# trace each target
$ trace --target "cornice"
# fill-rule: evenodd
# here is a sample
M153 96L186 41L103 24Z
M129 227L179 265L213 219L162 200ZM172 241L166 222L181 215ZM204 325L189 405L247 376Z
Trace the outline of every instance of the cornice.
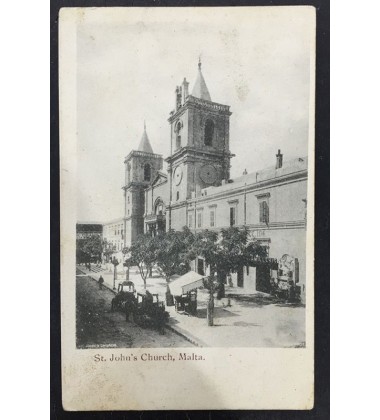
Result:
M231 158L236 156L229 151L207 150L197 148L193 146L184 146L170 156L165 159L166 162L171 163L175 160L182 158L191 160L192 158L198 162L200 157L206 160L209 159L216 159L214 158L222 159Z
M162 155L158 154L140 151L134 150L132 150L125 158L124 163L126 163L133 157L144 157L149 158L162 159L163 157Z
M268 232L268 234L272 231L284 229L288 230L293 229L297 229L304 230L306 226L305 220L299 220L297 221L289 221L269 223L269 225L255 224L237 224L233 226L239 228L247 227L251 231L264 231ZM223 226L211 227L207 226L200 228L194 229L197 231L210 230L215 231L219 231L223 229L228 229L231 225L221 225ZM271 239L268 237L260 237L259 240Z
M229 116L233 114L230 110L230 106L222 104L217 103L212 101L208 101L203 99L197 98L191 95L190 94L187 98L185 103L168 118L168 122L171 123L178 118L188 109L200 109L202 110L207 109L207 111L222 115L227 115Z
M245 185L241 185L238 187L225 190L218 193L208 195L204 195L196 198L186 200L190 203L201 203L209 201L218 200L229 197L228 198L233 201L235 195L239 195L244 192L249 193L255 191L259 191L266 188L279 186L301 181L307 180L307 170L303 170L290 174L285 175L281 177L274 178L256 183Z

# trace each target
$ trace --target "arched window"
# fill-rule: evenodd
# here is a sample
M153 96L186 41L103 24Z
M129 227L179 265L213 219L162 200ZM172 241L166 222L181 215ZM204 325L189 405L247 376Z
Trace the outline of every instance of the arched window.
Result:
M163 201L161 199L157 199L155 205L155 214L158 215L164 215L165 213L165 207Z
M149 164L145 164L144 167L144 181L150 181L151 177L151 166Z
M131 166L128 162L127 167L127 182L128 184L131 180L130 178L131 172Z
M181 147L181 136L182 124L180 121L176 124L175 128L176 142L176 149L182 148Z
M207 146L212 146L213 137L214 133L214 124L212 120L207 120L205 125L204 140L204 144Z

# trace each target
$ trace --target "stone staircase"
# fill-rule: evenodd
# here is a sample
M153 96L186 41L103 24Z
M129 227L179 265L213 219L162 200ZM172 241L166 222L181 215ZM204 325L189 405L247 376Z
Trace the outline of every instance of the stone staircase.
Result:
M97 267L96 265L91 265L91 272L96 273L100 273L106 271L105 269L101 267ZM86 270L87 271L88 271L87 267ZM83 268L85 268L84 266Z

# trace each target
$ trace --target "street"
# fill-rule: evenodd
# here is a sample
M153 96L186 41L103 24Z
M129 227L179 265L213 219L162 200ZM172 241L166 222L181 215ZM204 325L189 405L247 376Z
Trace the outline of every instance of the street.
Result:
M180 336L170 331L163 338L164 342L156 346L161 347L189 346L193 343L201 347L305 347L306 343L305 326L305 306L301 304L290 304L261 293L247 294L237 288L226 287L226 295L230 297L229 306L227 297L221 300L215 300L214 321L214 327L208 327L206 320L206 309L208 298L208 291L202 288L198 289L197 298L197 316L189 316L176 312L174 306L165 306L170 315L169 326L180 334ZM98 330L99 337L103 334L101 326L106 322L112 322L119 320L116 326L104 326L104 333L109 339L103 337L101 343L114 343L114 348L124 333L127 337L138 328L125 322L124 317L121 313L109 314L110 300L114 294L109 290L113 288L113 273L105 269L93 267L91 273L81 266L77 266L77 274L89 275L95 279L102 275L109 291L98 291L96 281L90 284L98 296L92 297L90 302L98 301L98 313L104 305L103 300L108 296L108 302L102 310L105 314L106 320L94 320L92 324L86 326L87 330L94 324L95 332L85 334L92 337L96 336ZM166 281L155 272L152 278L147 279L147 287L150 292L158 294L161 301L165 301ZM151 334L153 340L161 341L161 337L154 331L145 329L139 330L143 338L136 337L134 343L128 345L133 347L154 347L146 337ZM137 292L143 292L144 286L141 277L134 268L130 273L130 279L134 282ZM125 274L120 272L116 281L116 286L125 278ZM116 328L122 329L112 337L109 333ZM187 337L188 341L183 341L181 336ZM82 302L78 305L82 307L86 304ZM92 345L93 341L84 341ZM120 344L121 348L129 346ZM95 311L92 318L97 316ZM173 337L173 342L168 338Z
M149 328L143 329L132 322L126 322L124 314L117 312L111 312L111 301L114 295L110 290L105 287L100 291L97 283L88 276L81 275L76 275L76 299L77 303L76 314L77 342L77 348L95 348L100 347L104 348L155 347L194 347L193 344L171 331L167 330L164 335L160 335L157 331Z

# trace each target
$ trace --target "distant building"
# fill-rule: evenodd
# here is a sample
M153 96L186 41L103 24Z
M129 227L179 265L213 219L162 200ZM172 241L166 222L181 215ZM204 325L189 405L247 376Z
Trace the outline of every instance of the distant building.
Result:
M121 253L124 246L125 238L125 233L124 218L119 218L106 223L103 226L103 239L105 240L114 247L115 253Z
M101 223L91 222L78 222L76 225L76 238L79 239L84 239L90 236L97 235L101 237L102 237L103 233L103 226Z
M175 88L175 108L171 112L168 120L170 125L170 155L166 159L168 166L167 174L162 171L163 157L154 153L149 140L145 124L142 138L137 151L131 151L125 159L124 218L104 225L104 237L109 237L108 228L115 226L110 232L128 247L140 233L149 232L154 236L157 232L171 229L179 230L186 226L195 232L204 229L220 230L229 226L248 226L253 235L267 250L268 261L234 274L234 285L249 290L269 291L269 279L275 275L276 265L269 262L278 260L286 253L296 260L296 277L303 296L305 291L306 261L306 209L308 168L306 156L286 161L279 149L273 167L248 173L245 169L242 176L230 180L230 162L233 155L230 150L230 106L212 102L199 62L197 79L191 94L189 94L189 83L184 79L181 86ZM205 269L203 260L197 259L196 268L200 273Z

